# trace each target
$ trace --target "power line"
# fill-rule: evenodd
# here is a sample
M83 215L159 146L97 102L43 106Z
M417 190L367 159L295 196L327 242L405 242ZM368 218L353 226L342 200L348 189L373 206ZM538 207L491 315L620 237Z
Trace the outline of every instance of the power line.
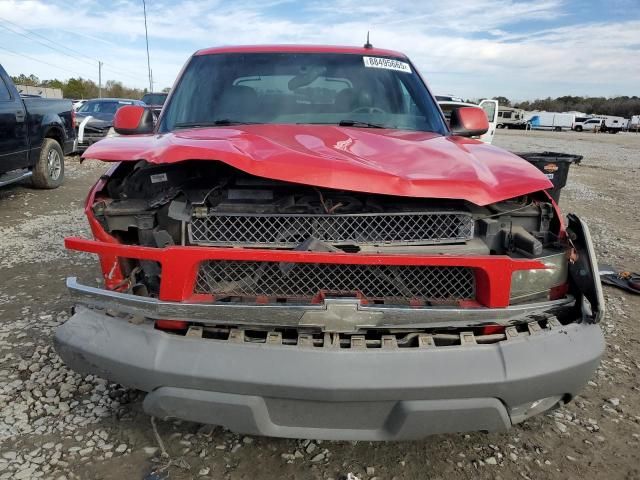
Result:
M47 44L41 41L34 38L31 38L27 35L4 25L0 24L0 28L2 28L10 32L23 36L29 40L34 41L50 49L58 52L64 55L74 59L77 61L81 61L88 64L95 65L83 59L79 59L75 56L69 54L63 50Z
M0 27L10 32L20 35L29 40L34 41L50 49L58 52L64 55L87 64L93 67L98 60L83 54L77 51L53 41L42 35L24 28L0 16L0 20L15 26L26 32L26 34L15 30L4 25L0 25ZM108 65L108 69L117 74L138 81L139 77L122 71ZM31 38L27 35L32 35L40 37L52 44L51 46L35 38ZM57 47L52 45L59 45L63 48L73 52L77 52L77 55L72 55Z
M139 76L137 76L133 74L127 73L114 68L108 64L103 63L103 68L105 68L119 75L126 76L134 80L139 80Z
M8 49L5 47L0 46L0 49L4 50L16 56L21 57L27 58L33 61L47 65L61 70L67 72L72 72L80 76L80 77L84 76L84 75L76 71L65 68L59 66L31 56Z
M41 38L54 45L60 45L67 50L76 53L80 57L82 57L92 62L96 60L84 54L65 45L62 45L56 42L54 42L48 38L34 31L26 29L20 25L13 22L1 16L0 19L4 22L10 24L22 30L28 34L26 35L32 35L37 36Z

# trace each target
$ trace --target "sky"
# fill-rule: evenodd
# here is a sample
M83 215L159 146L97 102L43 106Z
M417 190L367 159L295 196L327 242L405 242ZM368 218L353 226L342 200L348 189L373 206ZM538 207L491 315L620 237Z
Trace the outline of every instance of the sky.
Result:
M597 96L640 95L640 0L460 0L456 1L426 0L394 2L387 0L146 0L150 58L155 91L171 86L187 58L197 49L221 45L279 43L363 45L368 31L373 46L401 51L408 55L436 94L450 94L471 99L503 95L515 101L566 95L588 95ZM98 80L98 60L104 63L102 80L119 80L129 87L149 87L142 0L0 0L0 62L11 75L35 73L41 79L79 77Z

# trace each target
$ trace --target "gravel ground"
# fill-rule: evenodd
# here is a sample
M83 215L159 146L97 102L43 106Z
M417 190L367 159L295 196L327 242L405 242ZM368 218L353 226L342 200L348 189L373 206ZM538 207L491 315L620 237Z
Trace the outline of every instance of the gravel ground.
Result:
M393 443L302 441L240 436L222 429L185 422L157 420L157 430L168 456L154 435L151 419L141 411L142 394L91 376L83 377L67 369L56 355L51 342L53 329L67 318L70 305L65 293L64 278L72 274L91 282L99 276L96 260L89 255L67 254L61 246L64 235L88 233L82 217L82 203L89 187L106 168L103 164L88 162L80 166L75 158L67 158L67 183L56 191L36 191L20 185L0 190L0 413L0 480L41 478L60 479L156 479L163 478L186 479L301 479L504 478L543 479L640 478L640 395L638 377L640 366L640 298L606 287L608 313L602 325L607 339L607 350L600 369L581 395L566 408L532 419L504 434L438 435L419 442ZM601 261L640 272L640 223L635 215L640 202L640 135L627 134L611 135L499 131L494 144L517 152L551 150L584 155L583 165L571 168L569 182L562 194L561 207L584 217L590 225Z

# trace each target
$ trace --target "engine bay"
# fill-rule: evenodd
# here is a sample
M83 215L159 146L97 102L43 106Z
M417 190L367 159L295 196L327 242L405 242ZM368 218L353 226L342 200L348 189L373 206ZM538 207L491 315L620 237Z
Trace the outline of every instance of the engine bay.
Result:
M154 165L142 162L121 164L111 177L93 205L93 212L105 230L124 243L161 247L176 245L239 246L298 249L306 242L316 240L316 246L324 242L326 249L351 252L444 252L453 251L470 254L518 254L526 256L538 256L557 242L557 223L551 203L542 201L540 196L525 196L481 207L464 201L402 197L327 189L255 177L217 162L191 161L165 165ZM192 225L205 223L208 218L210 223L226 221L228 225L221 227L217 238L207 238L194 232ZM241 229L279 227L285 230L277 232L265 231L263 240L245 241ZM264 221L268 218L278 218L280 223ZM373 234L366 228L374 228L381 232ZM384 218L384 222L375 222L376 217Z

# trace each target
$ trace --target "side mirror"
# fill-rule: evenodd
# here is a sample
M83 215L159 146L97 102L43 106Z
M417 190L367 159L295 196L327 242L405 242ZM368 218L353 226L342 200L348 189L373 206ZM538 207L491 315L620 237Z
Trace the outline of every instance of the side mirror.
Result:
M482 135L488 131L489 127L487 116L484 110L478 107L460 107L460 108L452 110L450 120L450 128L452 133L459 136L468 137Z
M153 114L151 110L142 106L136 105L128 105L120 108L116 111L113 123L113 127L116 133L123 135L146 134L152 133L154 128Z

